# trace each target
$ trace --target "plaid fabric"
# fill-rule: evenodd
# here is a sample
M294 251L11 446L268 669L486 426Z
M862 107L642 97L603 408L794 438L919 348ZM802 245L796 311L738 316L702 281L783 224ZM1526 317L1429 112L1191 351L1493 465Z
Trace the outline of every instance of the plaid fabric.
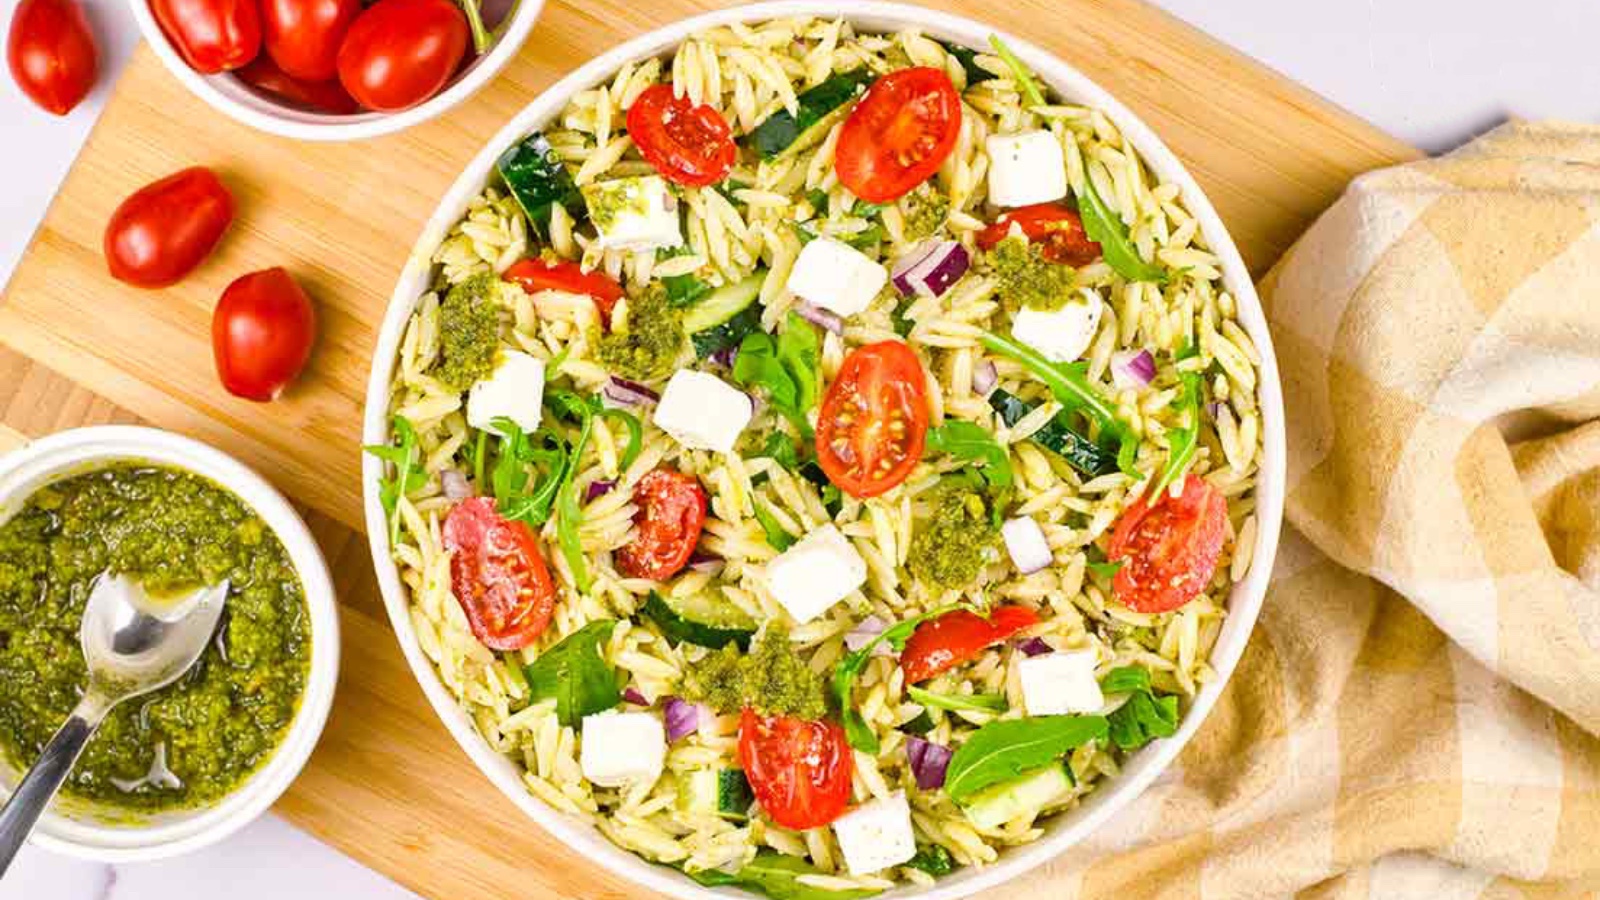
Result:
M1260 623L1224 697L1171 772L1111 825L1044 871L1002 892L1015 898L1380 898L1384 900L1600 897L1600 565L1600 130L1592 127L1509 125L1448 156L1362 176L1260 285L1283 373L1289 441L1288 527Z

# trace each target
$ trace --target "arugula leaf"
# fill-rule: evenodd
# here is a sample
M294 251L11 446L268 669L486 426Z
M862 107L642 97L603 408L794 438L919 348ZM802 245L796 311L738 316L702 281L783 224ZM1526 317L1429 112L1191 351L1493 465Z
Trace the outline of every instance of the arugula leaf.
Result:
M935 844L919 845L913 858L905 863L906 867L916 869L934 877L940 877L948 874L954 870L955 866L952 856L945 847Z
M399 498L420 489L426 484L427 474L419 468L420 454L416 432L411 422L404 416L394 415L392 429L398 446L380 445L368 445L362 449L395 467L393 478L380 478L379 497L389 517L389 538L391 546L398 542L401 521L396 512Z
M913 685L908 685L906 689L909 698L925 707L959 711L1004 712L1010 707L1006 699L1002 694L979 694L967 695L934 693Z
M781 553L789 548L796 542L797 538L786 531L767 507L758 501L754 505L756 518L763 530L766 542Z
M905 316L914 302L912 298L906 298L899 302L891 313L891 322L893 329L897 335L903 338L907 337L916 323Z
M882 892L873 889L828 890L807 885L798 880L800 876L825 874L802 859L768 850L762 850L735 874L713 869L685 873L703 886L739 886L764 894L773 900L861 900Z
M806 192L806 198L812 209L821 214L826 215L829 207L829 198L827 193L819 188L814 188Z
M1201 380L1199 374L1192 372L1184 372L1179 375L1180 393L1174 401L1186 415L1187 421L1185 425L1173 431L1169 441L1169 456L1153 489L1149 496L1158 498L1190 464L1197 450L1201 416ZM1194 355L1196 351L1191 347L1179 354L1180 360Z
M582 514L578 499L576 475L590 436L594 417L601 407L595 399L586 399L567 391L551 393L549 400L557 409L578 420L580 429L578 438L571 443L556 495L557 532L558 542L580 593L588 593L592 584L581 542L580 531Z
M990 722L977 730L955 751L948 766L944 788L953 801L959 803L988 786L1014 778L1055 761L1074 748L1105 736L1109 727L1107 718L1099 716L1052 715Z
M870 659L873 648L878 644L886 641L898 652L903 651L907 640L921 623L957 609L964 608L964 604L955 604L930 611L901 621L887 628L858 650L847 654L836 663L831 681L833 696L839 707L840 716L850 747L875 755L881 746L879 740L854 705L852 697L855 684Z
M1151 690L1150 671L1140 666L1122 666L1108 672L1100 682L1101 691L1106 694L1119 694Z
M966 82L969 87L997 77L976 63L978 52L970 48L952 43L940 42L947 52L959 61L966 74Z
M1027 346L990 332L981 332L980 342L991 351L1014 359L1039 378L1065 407L1080 410L1100 427L1101 440L1113 439L1118 445L1117 465L1124 473L1137 474L1134 462L1138 447L1138 439L1129 426L1117 417L1114 407L1088 379L1083 366L1057 365Z
M1048 422L1030 435L1029 440L1059 455L1076 470L1090 477L1106 474L1117 470L1116 455L1103 449L1073 428L1070 413L1063 409ZM989 395L988 402L1007 426L1013 426L1037 407L997 387Z
M1112 670L1101 681L1102 692L1108 694L1129 694L1128 699L1108 716L1110 741L1125 752L1137 749L1157 738L1170 737L1176 733L1179 719L1178 698L1174 695L1158 695L1153 691L1149 671L1139 666L1125 666Z
M929 452L944 453L963 460L977 460L985 463L981 471L986 480L995 487L1006 487L1012 484L1013 474L1008 453L987 430L972 422L952 419L926 432L926 447Z
M621 423L629 433L628 441L618 466L625 470L636 460L642 449L643 428L639 419L631 413L623 409L600 406L595 409L595 414L604 419L613 419Z
M1001 39L996 35L991 34L989 41L996 53L1011 70L1013 80L1031 107L1044 106L1047 102L1028 70Z
M659 279L666 291L669 306L676 308L691 306L702 297L713 290L710 284L692 274L665 276ZM690 254L694 252L687 245L676 248L662 248L657 251L657 261Z
M849 246L858 249L864 249L875 245L884 239L886 233L881 225L874 224L860 231L841 236L842 241Z
M1145 261L1133 244L1121 219L1108 209L1098 194L1091 177L1084 172L1084 190L1079 193L1079 210L1085 233L1090 239L1100 244L1104 258L1113 270L1130 282L1149 281L1164 285L1168 279L1167 271L1159 265Z
M790 221L788 224L795 233L800 241L803 246L819 236L815 231L807 226L797 222Z
M505 417L492 418L490 425L501 436L495 464L490 473L490 482L498 511L504 518L523 521L536 528L547 520L566 464L567 454L563 442L551 432L537 432L542 441L538 444L513 421ZM532 491L527 490L529 464L537 464L545 468L545 476Z
M886 204L872 203L858 198L852 207L850 215L854 217L863 218L870 218L877 215L885 208Z
M1113 578L1125 563L1125 559L1115 561L1091 561L1086 564L1088 569L1097 576L1108 578Z
M615 672L604 659L602 648L617 624L616 620L606 619L590 623L544 651L524 669L530 692L530 704L555 698L557 718L562 725L577 727L583 717L615 708L622 700Z
M934 730L936 725L929 713L925 709L915 717L900 726L900 730L908 734L917 735L924 735Z

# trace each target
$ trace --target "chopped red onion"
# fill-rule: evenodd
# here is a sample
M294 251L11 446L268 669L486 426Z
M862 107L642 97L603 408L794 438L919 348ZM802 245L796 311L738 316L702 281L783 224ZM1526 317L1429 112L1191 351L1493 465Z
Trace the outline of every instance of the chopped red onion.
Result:
M1215 422L1219 418L1222 405L1220 401L1212 401L1206 404L1204 408L1209 420Z
M660 399L658 393L642 384L613 376L601 390L602 402L609 406L640 406L656 403Z
M598 498L607 494L615 488L616 484L616 480L606 479L597 479L589 484L585 493L585 502L591 502Z
M892 282L903 295L941 296L968 271L971 260L967 250L956 241L930 239L919 244L895 262L892 272Z
M1018 643L1017 648L1025 654L1031 657L1044 655L1053 652L1053 648L1040 637L1032 637Z
M474 492L464 473L456 469L448 468L440 472L441 489L446 498L454 502L458 502L473 496Z
M993 362L986 360L974 369L972 376L972 390L981 396L986 396L996 387L998 380L998 371Z
M653 704L636 688L631 686L623 691L623 699L629 703L640 706L648 707Z
M738 345L736 344L714 352L708 358L712 363L730 368L734 365L738 351Z
M665 698L663 709L667 738L670 743L697 731L703 722L711 715L710 711L701 705L688 702L676 697Z
M953 754L949 748L926 740L918 736L910 736L907 740L907 752L909 763L919 788L923 790L935 790L944 785L947 768Z
M796 305L795 310L802 318L837 335L843 335L843 320L838 314L818 306L807 300L803 300Z
M870 615L859 623L846 635L844 640L847 647L851 652L859 651L885 630L887 624L875 615ZM874 645L871 656L884 656L893 655L893 651L886 640Z
M1153 357L1147 349L1136 351L1120 351L1112 354L1110 366L1113 383L1120 389L1141 388L1149 385L1156 377L1156 369Z

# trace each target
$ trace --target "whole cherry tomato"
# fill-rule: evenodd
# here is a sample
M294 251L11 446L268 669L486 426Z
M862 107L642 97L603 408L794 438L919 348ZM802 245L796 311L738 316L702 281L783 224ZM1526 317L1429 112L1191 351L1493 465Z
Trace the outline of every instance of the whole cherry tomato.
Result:
M296 281L280 266L240 276L225 289L215 309L212 324L213 351L220 380L230 394L264 403L276 399L301 371L309 357L316 333L316 318L310 299Z
M929 415L924 371L914 352L901 341L885 341L858 348L845 358L821 404L815 440L818 462L830 481L851 496L864 499L882 494L905 480L922 458Z
M380 111L397 111L414 106L434 96L449 80L465 55L471 32L462 10L450 0L383 0L358 15L350 27L339 50L337 64L339 77L346 90L365 108Z
M715 108L707 104L696 105L685 96L677 96L671 84L657 84L641 92L627 113L627 129L642 156L667 180L686 186L705 186L724 179L737 159L737 149L728 123Z
M337 58L341 43L351 23L362 10L360 0L260 0L265 51L283 72L294 78L309 82L327 81L337 77Z
M1123 563L1112 580L1115 599L1136 612L1159 613L1175 610L1195 598L1212 581L1229 527L1226 499L1220 490L1202 478L1191 474L1185 479L1181 495L1164 492L1153 502L1146 496L1124 511L1116 523L1105 555L1110 561Z
M518 284L526 293L532 294L547 290L589 295L594 301L604 325L609 328L611 312L625 292L620 285L600 271L584 272L578 263L567 261L549 262L543 259L533 258L518 261L506 269L502 279Z
M75 0L21 0L12 16L7 45L8 64L13 78L20 89L41 108L57 115L65 115L80 102L92 87L97 69L96 45L85 16Z
M832 721L808 721L785 715L762 715L747 707L742 712L738 745L740 764L761 807L776 824L792 830L804 830L829 824L844 812L850 798L853 757L843 729Z
M1011 227L1014 222L1029 242L1038 246L1042 257L1048 261L1077 266L1086 265L1102 257L1102 248L1098 243L1088 238L1079 214L1071 208L1054 202L1029 205L1004 212L991 224L977 234L977 245L983 249L991 249L1011 233Z
M262 30L257 0L150 0L150 8L161 29L188 64L198 72L212 74L241 67L256 57L261 48Z
M240 79L255 88L314 111L343 115L355 113L360 107L336 79L312 82L297 79L282 71L269 56L264 54L233 73Z
M668 468L659 468L646 474L635 487L634 502L638 509L635 519L636 539L617 551L615 563L618 571L629 577L664 581L680 571L689 559L701 534L707 510L707 494L697 479Z
M104 233L103 250L110 274L124 283L146 288L166 287L181 280L209 256L234 218L233 196L210 169L194 166L147 185L125 199L114 212Z
M918 626L906 643L899 661L907 684L920 682L976 657L986 647L1004 640L1016 632L1039 623L1038 615L1026 607L1013 605L996 608L985 618L966 610L955 610Z
M856 105L840 130L835 152L838 179L858 197L872 203L890 203L933 175L954 148L960 132L962 114L959 96L945 71L929 67L915 67L893 71L876 81Z
M475 637L488 649L508 651L520 649L532 643L548 626L556 600L556 587L530 527L520 520L507 520L499 515L492 498L474 497L461 501L447 514L442 531L443 544L451 553L452 592L461 606Z

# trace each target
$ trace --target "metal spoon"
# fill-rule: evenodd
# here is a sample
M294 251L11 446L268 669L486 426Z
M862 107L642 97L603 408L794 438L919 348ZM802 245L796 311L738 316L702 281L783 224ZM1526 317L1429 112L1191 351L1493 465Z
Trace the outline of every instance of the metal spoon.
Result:
M163 688L184 674L200 657L216 629L229 588L228 581L180 595L152 597L133 578L102 572L95 580L81 621L80 640L89 674L89 684L76 708L43 750L0 813L0 877L4 873L104 717L120 702Z

